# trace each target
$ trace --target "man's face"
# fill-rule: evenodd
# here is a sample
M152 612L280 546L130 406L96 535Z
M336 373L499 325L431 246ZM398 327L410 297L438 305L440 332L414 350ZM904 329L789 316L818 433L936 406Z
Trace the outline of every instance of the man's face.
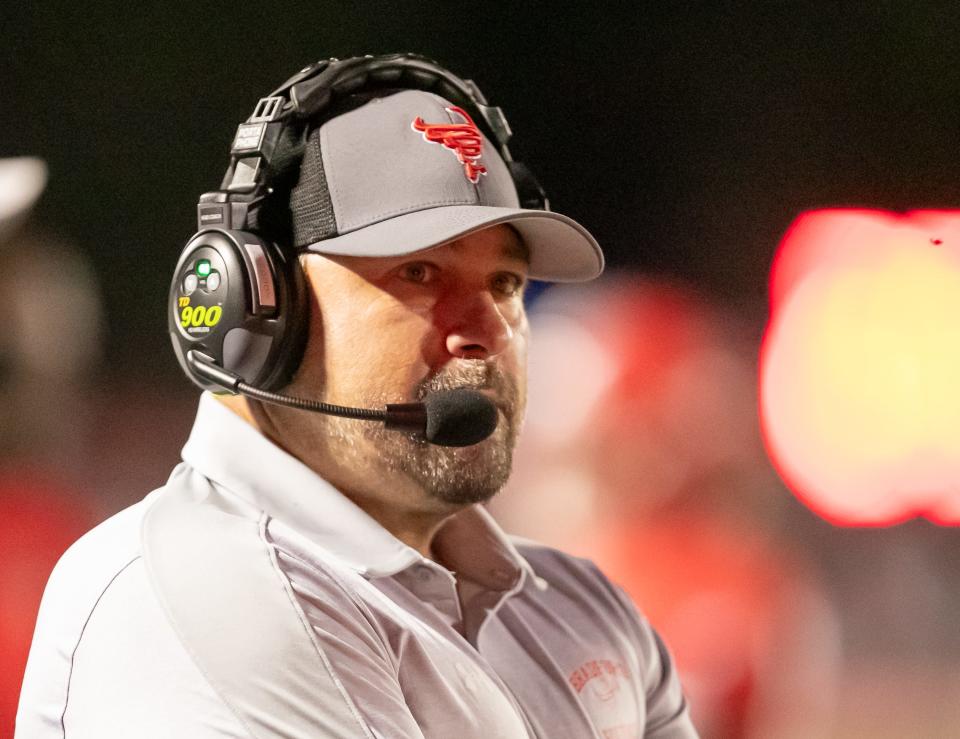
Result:
M411 434L388 431L381 424L335 418L284 409L270 409L283 445L338 486L356 495L388 501L394 495L415 506L435 510L483 501L495 494L506 482L525 404L528 327L522 298L527 272L527 253L514 229L498 225L434 249L400 257L381 258L307 255L303 262L312 298L310 330L304 361L287 393L344 405L379 408L388 403L418 401L433 391L459 387L478 388L500 408L498 428L489 439L470 447L454 448L433 446Z

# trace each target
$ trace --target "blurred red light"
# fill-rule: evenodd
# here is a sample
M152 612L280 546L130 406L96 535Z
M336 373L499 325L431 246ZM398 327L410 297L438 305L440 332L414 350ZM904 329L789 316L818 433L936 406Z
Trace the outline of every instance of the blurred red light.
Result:
M960 360L960 211L920 211L904 214L859 210L825 210L804 214L795 221L779 246L770 279L770 317L760 355L760 413L764 439L770 459L790 489L817 514L839 525L887 525L920 515L945 524L960 521Z

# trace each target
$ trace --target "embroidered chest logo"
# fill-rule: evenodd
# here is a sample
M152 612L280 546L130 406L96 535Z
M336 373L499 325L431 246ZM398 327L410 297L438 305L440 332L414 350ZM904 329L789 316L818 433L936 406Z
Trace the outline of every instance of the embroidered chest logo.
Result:
M605 739L626 739L638 736L643 728L640 723L641 715L636 701L630 669L621 660L595 659L583 663L568 675L568 682L576 693L598 732Z
M621 662L602 659L587 661L571 673L568 678L571 685L579 695L589 682L593 691L600 700L605 701L610 700L620 688L618 678L630 679L629 669Z
M477 184L481 175L486 175L487 168L479 162L482 152L483 139L477 127L467 113L460 107L453 106L445 109L450 113L460 117L465 122L459 123L433 124L424 122L419 115L412 123L413 130L421 132L425 141L439 144L452 151L463 166L465 175L471 183Z

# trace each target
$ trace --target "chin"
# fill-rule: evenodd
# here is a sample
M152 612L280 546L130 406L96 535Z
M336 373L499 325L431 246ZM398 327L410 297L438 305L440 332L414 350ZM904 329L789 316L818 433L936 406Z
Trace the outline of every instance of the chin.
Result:
M506 430L498 429L491 437L477 444L461 448L441 447L429 447L408 471L430 497L447 503L462 505L485 502L490 499L504 487L511 472L513 446L512 435Z

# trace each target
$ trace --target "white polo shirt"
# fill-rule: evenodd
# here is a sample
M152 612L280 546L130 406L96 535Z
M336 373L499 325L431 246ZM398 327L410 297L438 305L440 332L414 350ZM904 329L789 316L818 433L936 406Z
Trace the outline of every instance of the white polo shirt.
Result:
M399 541L341 493L206 394L182 459L166 485L83 536L61 559L47 584L26 672L17 719L17 739L144 737L426 737L430 739L696 737L677 678L663 643L622 592L590 563L533 543L507 538L482 506L468 508L449 519L437 535L434 548L446 568Z

